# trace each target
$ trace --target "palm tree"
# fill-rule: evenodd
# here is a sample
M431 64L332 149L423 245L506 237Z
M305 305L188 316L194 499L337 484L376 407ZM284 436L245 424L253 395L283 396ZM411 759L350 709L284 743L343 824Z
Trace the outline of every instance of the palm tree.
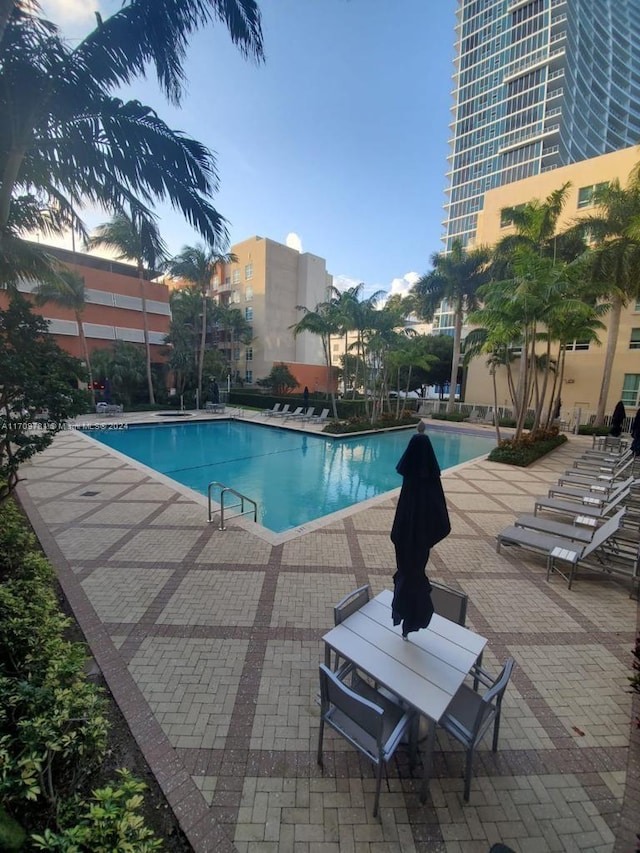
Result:
M355 362L356 368L362 355L362 347L364 329L363 322L368 313L385 294L382 290L377 291L365 299L361 298L366 285L362 282L357 285L342 291L332 285L329 290L329 297L335 308L339 327L339 333L345 336L345 356L348 349L348 333L354 330L357 334L355 348L359 358ZM353 394L354 398L357 382L357 375L353 382Z
M98 226L86 242L86 247L90 249L102 246L115 250L117 260L131 260L136 263L138 274L139 290L142 306L143 327L146 361L146 369L149 403L153 405L155 401L151 363L147 309L144 285L150 270L156 269L166 261L166 247L161 237L155 221L149 218L140 218L134 214L128 215L122 211L114 216L111 221Z
M572 262L584 254L587 247L584 237L584 229L573 226L560 233L557 230L558 221L564 209L571 184L567 182L551 193L542 201L533 199L523 205L502 208L501 216L515 228L515 233L505 235L493 248L491 267L491 274L494 279L505 279L511 277L510 261L518 251L530 251L553 261Z
M637 166L632 173L626 188L622 188L618 180L612 181L610 185L595 191L593 199L598 208L596 214L580 219L580 225L588 230L595 244L591 254L591 275L594 282L599 283L600 296L610 300L611 305L602 381L596 415L596 425L603 425L622 311L630 301L640 298L640 171Z
M260 14L255 0L123 0L122 8L105 20L98 16L98 27L72 49L61 37L56 26L35 14L36 5L22 0L4 0L0 5L0 182L0 252L23 232L24 212L58 232L69 226L85 234L76 207L85 200L113 211L128 206L140 216L149 214L147 203L167 198L209 243L226 237L226 223L208 200L218 186L214 157L204 146L171 129L149 108L136 101L123 102L112 95L113 89L145 74L149 64L154 66L161 87L172 102L179 103L184 83L183 63L190 34L214 18L225 23L244 55L263 59ZM14 277L20 273L19 265L13 269Z
M237 258L233 253L225 252L220 248L208 248L201 246L184 246L181 252L168 262L169 273L174 277L182 279L196 286L200 292L201 300L201 334L198 359L198 393L200 402L202 402L202 382L207 329L207 303L209 290L213 276L217 268L222 265L237 262Z
M331 336L338 334L340 327L340 320L334 303L330 300L316 304L315 311L303 306L296 306L298 310L303 312L303 317L291 327L295 336L307 332L320 337L328 373L333 413L333 417L337 419L337 411L335 395L333 384L333 372L330 343Z
M52 302L73 312L76 321L84 359L87 370L88 385L95 403L95 396L93 388L93 376L89 351L83 327L83 315L86 305L86 292L84 279L78 274L68 269L61 269L58 273L57 279L50 279L39 284L35 292L37 305L42 305L48 302Z
M454 240L450 253L434 253L431 258L432 270L418 280L412 289L417 311L425 320L431 320L437 308L445 301L454 312L454 340L449 399L447 406L447 413L453 412L455 404L455 390L457 383L461 352L462 325L465 315L478 306L477 289L488 280L488 265L491 255L489 249L484 247L468 250L464 248L460 240Z

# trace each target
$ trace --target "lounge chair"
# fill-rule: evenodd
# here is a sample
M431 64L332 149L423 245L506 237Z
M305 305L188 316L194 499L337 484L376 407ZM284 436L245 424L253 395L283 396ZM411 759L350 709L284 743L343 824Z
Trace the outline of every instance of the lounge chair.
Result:
M616 485L609 482L596 480L590 484L588 483L573 483L566 485L561 485L551 487L548 491L548 497L557 497L581 500L584 497L595 497L600 498L608 496L613 491L615 491Z
M561 561L573 563L588 556L604 546L620 529L622 520L626 510L622 508L595 530L590 541L584 542L514 525L506 528L497 536L497 551L500 552L501 545L513 545L525 548L545 555L547 559L547 579L553 569L554 561Z
M271 416L278 418L283 417L289 415L290 411L290 404L285 404L278 412L273 412Z
M303 420L311 418L315 410L315 407L309 407L305 409L300 413L295 413L291 415L286 419Z
M96 404L96 413L101 415L112 416L123 413L123 404L109 404L104 402L100 402Z
M574 523L569 523L546 518L532 514L521 514L515 521L515 526L527 529L531 529L580 542L587 543L591 541L597 525L597 519L589 519L590 524L583 526L574 519ZM575 519L579 519L579 514Z
M640 547L635 543L631 544L625 541L621 523L625 510L621 509L596 531L591 542L582 548L574 547L567 548L559 545L554 546L547 559L547 581L555 571L566 579L570 590L578 567L585 568L602 573L624 575L635 583L638 577L640 557Z
M262 416L268 417L273 415L279 412L282 404L277 403L270 409L265 409L261 412Z
M328 418L330 410L329 408L324 408L319 415L314 415L309 418L308 423L324 423Z
M592 450L602 450L612 452L618 451L620 452L626 449L628 445L627 440L622 438L608 435L604 436L598 436L594 435L592 439Z
M560 486L569 485L578 485L583 484L586 488L592 484L599 485L611 484L628 476L632 472L634 463L634 458L632 457L623 464L616 468L614 472L591 471L572 468L567 470L559 479L558 483Z
M299 418L303 413L304 409L301 405L292 412L287 413L284 417L285 422L286 421L293 418Z
M600 519L607 517L622 503L628 499L631 493L631 488L635 481L629 478L618 485L615 491L606 496L586 495L582 499L576 498L572 500L568 498L538 498L534 505L534 515L537 515L539 510L554 512L559 512L565 515L575 516L580 515Z
M573 468L580 469L597 470L603 473L614 473L630 460L633 461L633 454L629 449L620 455L616 456L595 457L587 456L580 457L573 462Z

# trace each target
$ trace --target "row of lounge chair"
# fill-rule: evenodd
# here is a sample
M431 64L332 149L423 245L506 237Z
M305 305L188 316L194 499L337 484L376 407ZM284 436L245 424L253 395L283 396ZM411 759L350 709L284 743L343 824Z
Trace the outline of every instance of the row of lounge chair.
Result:
M323 423L328 419L330 408L323 409L318 415L315 411L315 407L309 407L305 408L301 406L292 411L289 404L281 404L277 403L270 409L265 409L261 414L266 417L271 418L281 419L285 421L292 420L297 420L302 422L319 423Z
M547 496L535 499L534 512L522 514L497 536L497 552L504 546L519 546L546 556L547 581L554 572L564 577L570 589L578 569L623 576L631 580L633 590L640 582L640 479L636 478L638 462L628 451L621 447L619 452L593 449L584 453L560 478L558 485L551 488Z

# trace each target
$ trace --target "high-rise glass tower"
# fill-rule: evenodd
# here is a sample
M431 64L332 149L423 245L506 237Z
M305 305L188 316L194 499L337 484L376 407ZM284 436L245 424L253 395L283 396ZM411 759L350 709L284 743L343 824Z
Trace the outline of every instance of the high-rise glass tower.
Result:
M458 0L452 118L444 240L447 251L456 237L466 245L474 238L478 211L482 210L484 194L488 189L636 144L640 141L640 0Z

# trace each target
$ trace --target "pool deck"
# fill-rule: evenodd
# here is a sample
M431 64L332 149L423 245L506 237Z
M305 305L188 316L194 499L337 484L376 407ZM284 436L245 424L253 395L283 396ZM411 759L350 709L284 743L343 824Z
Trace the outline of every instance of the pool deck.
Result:
M389 788L381 788L381 821L372 818L374 771L343 740L327 735L324 774L316 764L318 664L323 658L322 635L333 625L332 605L354 587L370 582L374 594L391 587L395 555L389 537L397 493L277 543L252 533L249 522L230 521L225 532L208 523L202 502L73 431L66 431L23 469L19 495L87 639L93 655L195 852L397 853L484 853L499 840L521 853L548 851L632 852L640 823L640 730L631 728L632 698L627 688L640 609L625 583L580 576L570 591L560 577L547 582L544 560L515 547L495 551L495 535L543 494L591 441L578 437L526 470L480 460L446 471L442 477L453 527L451 535L433 550L428 567L430 577L464 589L469 595L468 625L489 639L484 665L495 671L509 654L517 664L504 700L499 753L492 755L488 738L476 752L470 804L462 803L463 752L445 733L439 731L429 800L419 804L419 778L411 778L405 754L389 766ZM125 418L128 422L152 419L138 415Z

